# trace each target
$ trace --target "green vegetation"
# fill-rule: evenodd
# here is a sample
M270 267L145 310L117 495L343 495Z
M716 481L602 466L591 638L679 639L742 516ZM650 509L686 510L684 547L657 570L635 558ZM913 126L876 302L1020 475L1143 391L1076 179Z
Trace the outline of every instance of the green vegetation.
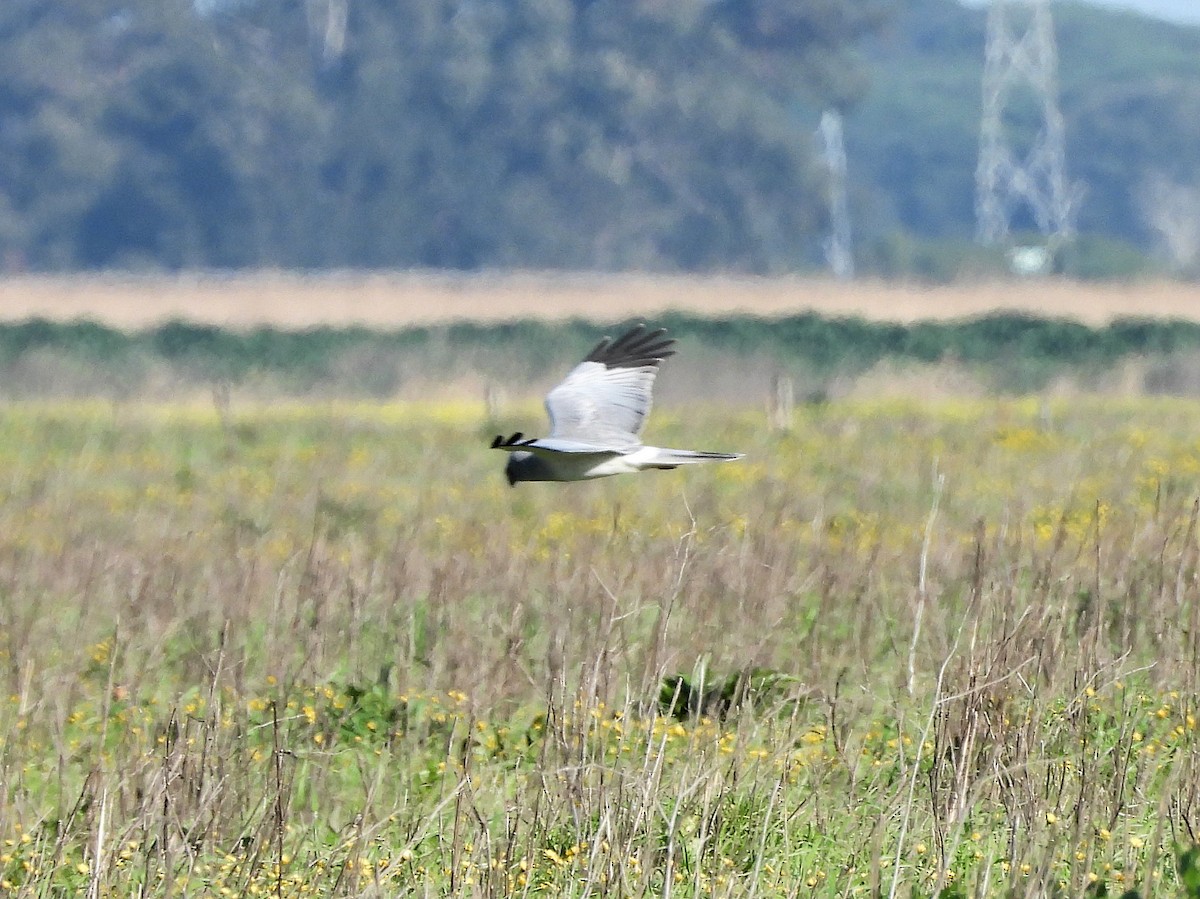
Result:
M450 0L322 0L284 4L253 0L91 0L74 4L11 2L0 7L0 267L41 271L89 269L380 268L798 271L820 266L828 212L814 130L823 108L845 110L855 228L862 270L943 279L1004 266L1004 260L971 247L985 13L952 0L774 0L634 4L617 0L484 0L466 5ZM1127 276L1155 268L1148 259L1171 243L1154 225L1153 197L1200 190L1200 31L1076 3L1056 4L1071 176L1087 186L1078 224L1087 244L1063 269L1085 277ZM1161 265L1188 272L1191 202L1157 221L1185 245L1159 254Z
M506 486L479 405L288 404L260 409L100 404L7 405L0 417L0 888L6 895L469 896L928 896L1196 894L1199 760L1197 495L1200 491L1200 410L1194 401L953 401L832 402L798 410L788 430L767 431L760 412L659 411L650 427L655 440L738 448L749 455L736 465L587 484Z
M449 0L332 0L298 4L175 0L98 0L74 5L8 3L0 13L0 261L34 268L381 267L735 268L760 271L791 269L817 253L822 206L808 126L791 113L797 97L818 105L849 101L865 87L861 66L850 52L853 41L876 22L883 0L765 0L747 3L630 4L621 0L525 0L463 4Z
M121 399L238 387L250 396L292 396L391 397L433 391L451 392L478 379L527 385L529 376L568 369L596 340L596 325L585 321L490 324L464 323L382 332L358 328L318 328L300 332L270 329L239 332L180 322L133 334L90 323L29 322L0 326L0 395L12 398L67 396ZM850 382L882 365L953 366L968 374L979 390L1011 394L1039 390L1060 379L1082 382L1094 390L1109 387L1121 362L1137 361L1145 366L1145 378L1133 387L1156 393L1194 393L1196 360L1200 350L1200 323L1125 318L1100 329L1071 321L1001 313L974 319L906 325L804 314L769 320L745 316L718 321L672 312L656 318L709 366L729 370L732 390L760 391L764 385L737 380L777 372L791 375L817 393L827 393L834 382ZM450 380L432 373L451 373Z

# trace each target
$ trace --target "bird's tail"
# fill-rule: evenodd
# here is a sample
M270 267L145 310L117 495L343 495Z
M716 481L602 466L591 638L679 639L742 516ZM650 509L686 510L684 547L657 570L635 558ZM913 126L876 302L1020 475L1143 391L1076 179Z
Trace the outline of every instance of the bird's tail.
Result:
M744 454L685 450L666 448L653 448L654 452L643 461L643 467L655 469L670 469L681 465L720 461L732 461L742 458Z

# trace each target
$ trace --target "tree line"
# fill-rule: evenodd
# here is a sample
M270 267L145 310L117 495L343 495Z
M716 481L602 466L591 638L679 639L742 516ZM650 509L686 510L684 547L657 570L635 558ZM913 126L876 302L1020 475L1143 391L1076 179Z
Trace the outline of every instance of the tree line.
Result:
M238 388L247 396L306 396L391 397L414 385L421 395L447 386L441 379L431 385L429 372L453 372L467 384L479 380L521 386L530 378L529 358L543 359L542 371L565 371L595 344L595 323L521 320L503 324L461 323L386 331L325 326L297 332L266 327L242 332L178 321L133 333L90 322L59 323L37 320L0 326L0 397L89 396L115 399L172 395L180 389ZM1066 376L1103 390L1124 362L1135 362L1144 369L1144 390L1153 393L1195 395L1200 388L1200 322L1122 318L1102 327L1012 313L999 313L967 320L903 324L805 314L768 319L740 316L716 320L677 312L658 317L702 365L749 371L751 379L767 369L817 388L836 380L856 377L882 363L954 365L976 377L980 386L1004 394L1038 392Z
M8 0L0 10L0 262L26 269L297 267L489 267L792 270L819 255L824 188L803 109L851 104L866 88L855 43L879 22L886 0L350 0L275 3L234 0Z
M1004 271L1004 254L971 244L985 11L948 0L6 0L0 7L0 270L299 268L518 268L780 272L822 267L829 203L827 177L814 133L823 109L844 111L856 255L860 271L938 279ZM1166 270L1200 273L1200 31L1064 0L1055 4L1070 176L1085 185L1077 242L1062 259L1064 269L1083 276L1129 275L1147 270L1151 256Z

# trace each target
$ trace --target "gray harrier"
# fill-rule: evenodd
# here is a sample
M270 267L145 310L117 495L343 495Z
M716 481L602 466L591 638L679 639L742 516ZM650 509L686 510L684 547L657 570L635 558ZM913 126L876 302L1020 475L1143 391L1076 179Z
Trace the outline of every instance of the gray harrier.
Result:
M574 481L653 469L675 469L678 465L738 459L743 455L662 448L643 445L639 436L652 404L652 387L660 363L672 354L673 339L664 337L665 329L650 331L639 324L615 340L606 337L546 397L545 404L551 423L550 437L527 439L519 432L507 438L498 435L490 446L511 453L505 469L510 486L519 481Z

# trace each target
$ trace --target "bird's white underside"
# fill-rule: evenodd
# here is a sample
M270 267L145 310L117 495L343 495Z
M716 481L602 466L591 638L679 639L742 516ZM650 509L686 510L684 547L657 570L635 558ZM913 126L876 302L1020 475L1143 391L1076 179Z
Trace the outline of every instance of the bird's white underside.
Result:
M642 446L629 452L617 454L599 453L569 453L538 450L537 454L548 462L555 475L554 479L563 481L584 480L656 469L668 469L683 465L720 461L730 461L740 458L742 454L730 454L726 456L650 446Z
M602 477L612 475L638 472L653 467L651 463L653 459L661 451L655 447L645 446L633 452L625 455L619 455L601 462L589 468L585 477L590 478Z

